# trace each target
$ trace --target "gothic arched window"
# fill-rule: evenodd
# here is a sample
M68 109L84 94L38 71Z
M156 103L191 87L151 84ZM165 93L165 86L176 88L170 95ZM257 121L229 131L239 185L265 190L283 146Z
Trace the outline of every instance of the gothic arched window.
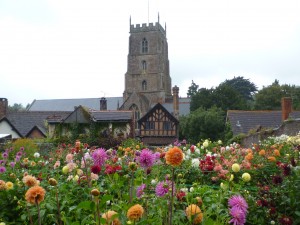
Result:
M147 53L148 51L148 42L146 38L143 38L142 43L142 53Z
M144 80L142 83L142 90L145 90L143 91L147 90L147 82Z
M139 109L137 105L133 104L129 109L133 111L134 116L133 120L134 118L135 129L138 129L138 122L137 122L140 118L140 113Z
M142 69L145 71L147 68L147 64L145 60L143 60L142 63Z

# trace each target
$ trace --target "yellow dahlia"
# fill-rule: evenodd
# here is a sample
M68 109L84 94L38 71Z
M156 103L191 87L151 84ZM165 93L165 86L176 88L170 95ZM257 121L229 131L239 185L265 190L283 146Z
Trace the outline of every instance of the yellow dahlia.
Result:
M142 206L138 204L137 204L133 206L128 209L127 214L127 218L131 220L137 220L141 218L144 212L144 210Z
M6 189L9 190L13 189L14 185L12 182L8 181L7 183L6 181Z
M193 224L200 224L202 222L203 216L203 215L200 208L196 205L194 204L192 204L188 206L185 211L188 218L191 219L193 218Z
M239 172L240 170L240 165L236 163L235 162L232 166L232 171L235 172Z
M112 219L113 216L117 214L117 212L110 210L106 212L107 213L102 214L102 218L104 218L105 219L107 223L104 224L106 225L121 225L121 223L118 218L115 217Z
M173 147L175 148L170 148L166 153L165 155L166 163L173 166L178 166L182 163L183 159L183 153L181 149L177 147Z
M34 186L30 188L26 191L25 198L28 203L35 204L37 203L38 204L45 199L44 198L46 192L42 187L38 186Z

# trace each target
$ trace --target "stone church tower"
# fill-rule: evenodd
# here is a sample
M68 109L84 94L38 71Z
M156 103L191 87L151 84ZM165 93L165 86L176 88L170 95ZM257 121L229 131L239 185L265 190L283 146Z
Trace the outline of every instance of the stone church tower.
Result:
M137 120L151 109L157 102L162 104L172 99L171 86L171 79L169 70L168 45L166 35L166 27L164 28L160 25L158 16L158 22L155 23L143 24L132 25L130 20L129 52L127 62L127 71L125 75L125 89L123 95L124 102L121 108L127 110L135 110L135 120Z

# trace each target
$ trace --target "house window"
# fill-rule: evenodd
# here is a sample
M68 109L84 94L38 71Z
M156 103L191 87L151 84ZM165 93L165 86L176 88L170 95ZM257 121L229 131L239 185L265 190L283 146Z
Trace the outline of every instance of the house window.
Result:
M171 130L171 122L167 121L164 121L163 124L163 130Z
M154 130L155 128L155 123L152 121L146 121L145 124L145 130Z
M142 44L142 53L148 53L148 42L145 37L144 39L143 37Z
M147 90L147 82L144 80L142 83L142 89L143 91Z
M143 60L142 63L142 69L145 71L147 68L147 64L145 60Z

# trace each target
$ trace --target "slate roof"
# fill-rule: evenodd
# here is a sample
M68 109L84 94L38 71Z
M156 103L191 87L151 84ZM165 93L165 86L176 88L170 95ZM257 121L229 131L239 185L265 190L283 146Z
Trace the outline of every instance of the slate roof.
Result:
M120 111L116 110L116 111L109 110L107 111L90 111L91 116L93 120L93 121L97 122L106 121L129 121L133 119L133 112L131 111Z
M39 100L35 100L33 101L28 109L28 111L67 111L71 112L74 111L74 108L81 105L82 106L92 109L96 110L100 110L100 99L102 98L80 98L76 99L53 99ZM107 103L107 110L117 110L118 106L121 106L123 103L123 97L106 97Z
M241 133L246 134L251 130L254 129L256 130L262 128L268 128L270 129L279 128L282 123L282 111L252 111L232 110L228 110L227 113L227 121L229 121L231 125L231 128L233 132L233 135L237 135ZM290 113L289 117L293 119L300 118L300 111L292 111L294 112Z
M28 109L28 111L66 111L73 112L76 107L81 105L87 108L95 110L100 110L100 98L82 98L78 99L54 99L38 100L34 100ZM106 97L107 103L107 110L116 110L123 105L123 97ZM190 112L190 98L179 98L179 115L188 115ZM162 105L171 113L173 113L173 102L167 102ZM151 106L154 107L155 103Z
M190 101L191 99L186 97L182 98L180 96L179 101L179 115L182 116L188 115L190 112ZM168 101L162 104L165 109L172 114L173 114L174 109L173 106L173 100L169 101ZM153 104L152 107L153 107L157 104Z
M7 120L10 122L21 136L26 137L34 127L38 128L44 135L46 135L46 131L45 122L49 116L53 115L57 115L64 116L70 113L68 112L58 112L48 111L38 112L40 111L30 112L26 111L24 112L11 112L6 115Z

